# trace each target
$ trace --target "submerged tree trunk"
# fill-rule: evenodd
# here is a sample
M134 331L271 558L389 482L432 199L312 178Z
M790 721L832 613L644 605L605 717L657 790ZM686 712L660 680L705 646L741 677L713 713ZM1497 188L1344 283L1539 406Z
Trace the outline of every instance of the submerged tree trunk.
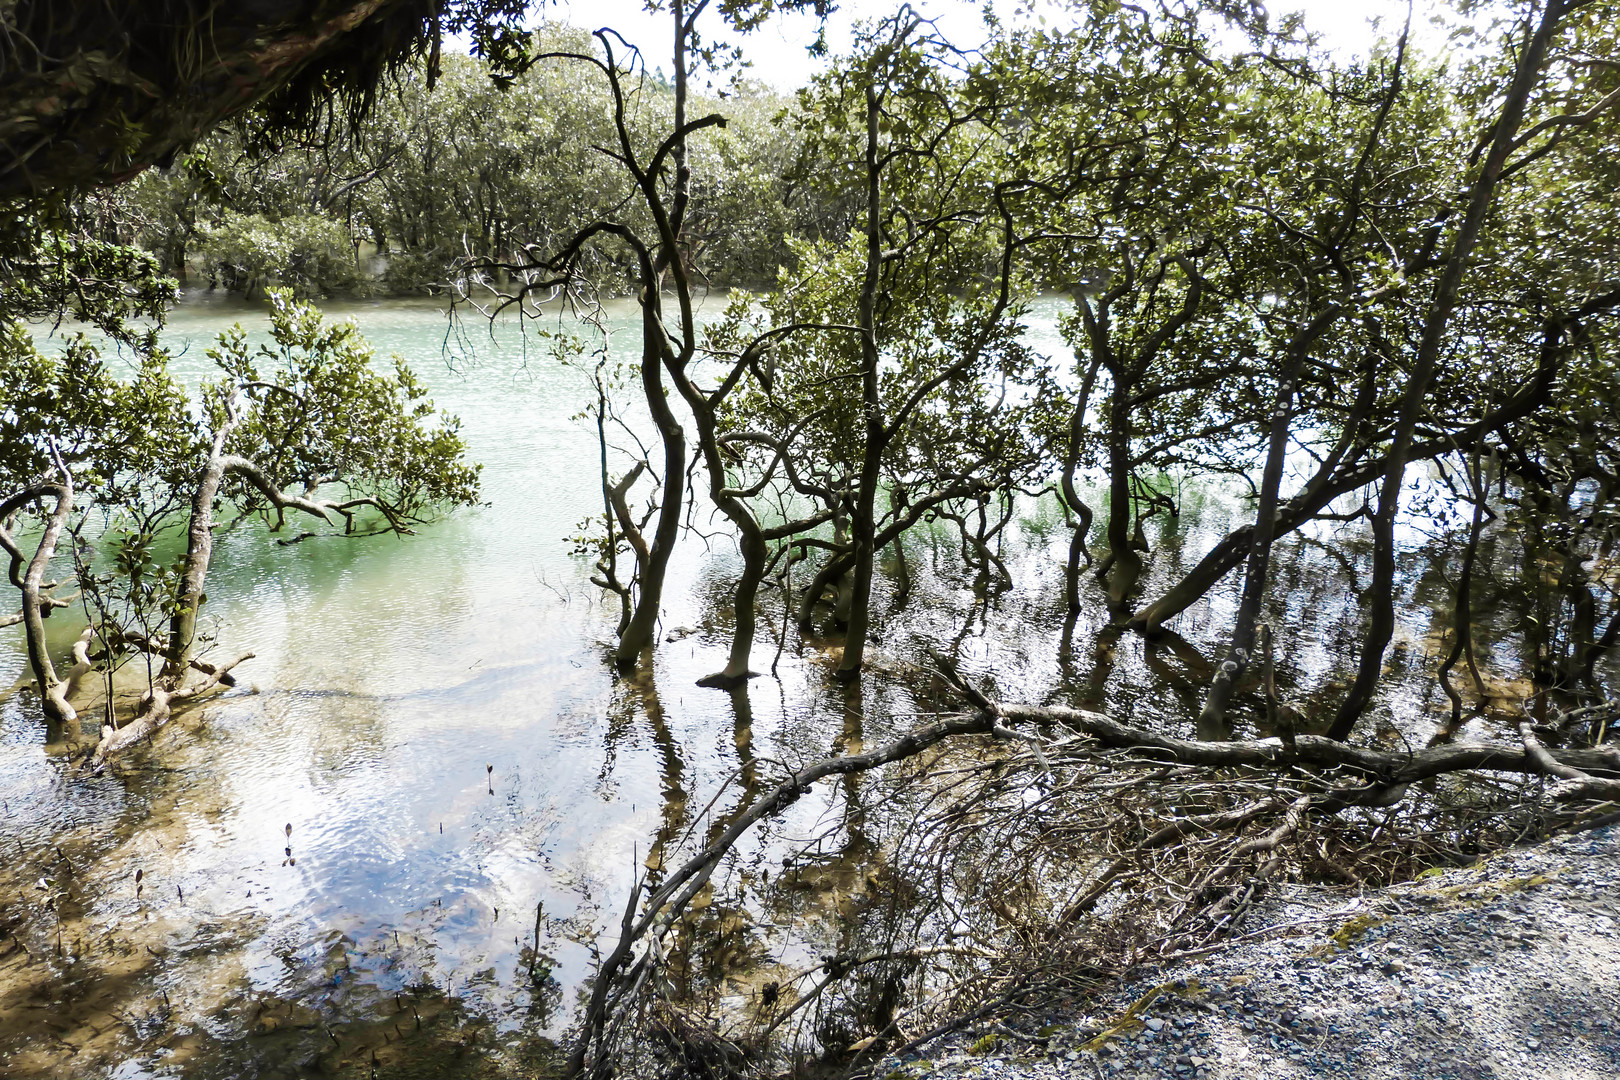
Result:
M45 528L34 553L20 577L22 554L7 530L0 528L0 539L10 558L12 583L19 587L21 595L20 621L24 624L29 664L39 690L43 713L50 722L66 724L75 721L78 715L68 700L70 690L69 683L59 678L49 652L44 622L54 608L63 605L51 597L44 579L75 501L75 489L71 475L64 468L58 470L62 477L59 481L40 485L9 500L4 508L0 508L0 521L29 501L54 497L56 501L46 519Z
M184 677L194 653L198 612L205 599L204 591L212 553L213 508L225 475L223 445L235 423L234 414L215 436L209 456L203 467L194 490L187 533L187 546L177 604L171 619L163 672L164 678L175 679Z
M1469 472L1469 482L1473 508L1470 526L1461 564L1453 610L1453 639L1451 648L1438 670L1438 678L1451 704L1451 715L1445 731L1453 734L1460 728L1462 720L1462 697L1451 683L1450 672L1459 660L1466 656L1482 706L1487 702L1487 694L1473 656L1472 627L1472 604L1473 574L1485 519L1487 483L1480 471L1477 456Z
M1140 574L1142 559L1132 540L1132 505L1131 486L1132 470L1130 452L1131 430L1130 386L1121 367L1113 364L1110 369L1114 383L1110 401L1108 434L1110 501L1107 535L1110 565L1107 580L1107 602L1112 620L1123 622L1130 614L1129 599Z
M1071 419L1061 483L1061 494L1066 505L1077 517L1070 543L1065 578L1065 607L1071 613L1080 611L1079 582L1082 571L1081 560L1083 556L1086 569L1092 565L1092 559L1086 543L1094 512L1079 496L1075 482L1085 428L1085 417L1100 365L1100 355L1094 354L1083 380Z
M1140 525L1133 512L1132 489L1134 463L1132 459L1133 411L1168 392L1165 387L1143 386L1159 354L1188 326L1200 309L1207 285L1189 254L1162 261L1147 276L1153 283L1162 283L1174 266L1187 276L1188 286L1179 308L1129 354L1117 350L1113 338L1112 307L1138 287L1138 270L1128 250L1124 257L1125 271L1118 283L1094 301L1080 292L1074 295L1095 364L1108 371L1111 383L1107 425L1110 502L1107 527L1108 555L1095 573L1106 582L1108 607L1113 623L1124 624L1132 614L1130 599L1141 575L1144 544L1139 543Z
M718 428L713 402L682 373L676 375L682 394L692 409L698 430L699 444L709 478L711 499L738 531L738 544L744 568L733 588L734 620L733 636L727 663L722 670L699 679L699 685L727 690L740 685L753 675L749 663L757 626L757 601L759 587L765 575L770 555L765 532L743 499L729 488L719 444Z
M1568 691L1575 687L1586 658L1592 650L1596 637L1597 615L1596 600L1580 554L1572 537L1563 539L1561 556L1563 563L1558 589L1570 602L1571 613L1565 640L1565 647L1561 662L1549 664L1555 670L1554 685Z
M908 559L906 554L903 534L896 536L887 548L893 552L895 576L895 588L892 601L895 612L901 610L909 599L912 587L912 578ZM890 492L890 514L896 519L900 518L904 505L904 498L894 490Z
M769 557L769 549L758 525L744 507L743 513L730 519L739 527L739 549L743 559L743 570L733 590L734 614L733 636L726 666L720 671L699 680L699 685L730 690L744 683L755 674L748 666L757 629L759 587L764 577ZM745 517L749 525L741 524Z
M1496 187L1513 149L1528 98L1537 83L1556 27L1570 9L1565 0L1550 0L1520 55L1515 75L1492 129L1492 142L1480 172L1470 187L1466 215L1448 255L1401 403L1374 516L1374 576L1370 592L1373 610L1363 644L1357 675L1328 732L1332 738L1348 739L1369 703L1381 675L1384 654L1393 633L1395 557L1393 545L1394 524L1415 432L1438 362L1443 338L1476 242L1494 200Z
M852 558L848 553L839 553L829 557L817 571L801 595L796 623L801 633L808 633L813 629L815 610L825 595L828 588L846 577Z
M615 653L615 662L622 670L636 666L643 652L653 644L667 569L678 535L685 494L686 445L684 432L670 407L662 379L664 333L657 309L657 283L655 278L645 283L642 300L644 345L641 369L644 396L664 449L661 499L653 539L640 579L634 610Z
M597 424L599 474L604 503L605 550L597 565L600 575L591 580L618 596L620 612L614 636L623 637L632 616L632 588L620 580L618 574L618 540L614 528L617 521L620 534L631 547L637 574L645 563L650 550L629 508L628 493L648 466L645 461L638 461L631 470L617 481L610 480L606 426L608 399L606 387L598 378Z
M253 655L246 654L218 667L196 658L198 613L206 600L205 588L212 555L214 519L213 512L223 481L233 464L251 467L249 462L224 454L224 446L238 422L234 391L225 398L226 420L215 433L207 459L199 472L192 498L180 587L167 641L162 645L164 664L158 677L138 704L134 718L122 727L105 725L92 762L98 767L113 755L151 736L168 721L176 704L197 697L221 685L235 685L230 670ZM187 687L188 675L195 670L206 675L203 681ZM156 649L157 643L146 643L146 647Z
M1577 658L1572 681L1593 682L1597 662L1602 656L1620 646L1620 590L1612 594L1606 615L1606 627L1602 634L1595 637Z
M849 614L846 626L844 653L836 674L839 679L849 681L859 677L864 659L875 552L875 506L886 436L878 379L879 356L876 335L876 302L882 262L882 235L880 218L881 168L878 159L880 105L876 89L869 85L866 90L866 265L858 303L865 430L865 441L857 495L851 522L855 550Z
M1255 643L1257 622L1265 595L1272 547L1276 532L1279 495L1294 411L1294 396L1309 350L1339 315L1337 304L1300 329L1291 343L1288 360L1278 384L1269 434L1268 450L1256 507L1255 522L1250 532L1243 586L1227 658L1220 664L1212 681L1198 719L1199 732L1224 732L1223 737L1230 737L1231 727L1225 715L1232 695L1250 664Z

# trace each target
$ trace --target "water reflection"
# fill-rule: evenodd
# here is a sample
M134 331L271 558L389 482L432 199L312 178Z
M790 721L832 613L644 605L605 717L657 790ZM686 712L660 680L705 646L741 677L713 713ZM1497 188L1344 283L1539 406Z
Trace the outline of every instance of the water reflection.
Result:
M839 643L786 628L776 665L779 593L770 593L754 666L774 673L725 693L693 685L721 665L729 644L729 584L737 562L722 538L677 552L655 663L623 678L602 661L617 613L601 603L563 541L597 505L593 433L571 420L588 389L583 377L532 354L518 335L479 337L477 357L446 356L444 314L430 305L389 303L351 309L380 352L405 354L464 428L490 503L402 540L315 540L288 550L246 525L219 546L212 592L221 647L257 652L238 688L181 719L155 746L96 779L67 771L32 699L14 692L0 701L0 930L0 1059L19 1075L84 1076L85 1063L211 1078L316 1065L354 1075L419 1059L424 1075L455 1075L477 1058L529 1069L570 1020L568 1004L592 968L594 936L617 923L634 878L656 879L724 829L788 769L832 753L859 753L944 705L928 686L931 648L1006 697L1103 709L1124 720L1188 730L1236 606L1236 581L1226 582L1148 641L1110 626L1099 584L1087 575L1079 614L1064 611L1062 577L1069 540L1054 502L1026 503L987 539L1006 575L937 521L886 557L873 608L884 613L870 677L851 687L832 678ZM820 786L733 853L700 899L675 972L697 998L763 1000L764 988L820 955L858 947L856 915L873 903L900 903L882 861L896 822L912 811L871 775ZM1365 553L1354 524L1327 524L1279 543L1265 621L1277 631L1279 695L1308 719L1334 703L1352 670ZM1379 702L1382 735L1416 744L1436 736L1449 716L1432 678L1451 593L1445 544L1413 538L1405 550L1401 634ZM1243 517L1245 504L1220 492L1182 488L1178 513L1149 520L1142 593L1161 592ZM1533 611L1489 573L1481 575L1479 659L1499 682L1538 650L1518 629ZM180 374L202 376L201 346L222 323L258 312L226 305L178 311L170 337L190 344ZM21 678L20 630L0 632L0 684ZM1255 694L1242 693L1230 717L1241 732L1261 723ZM1514 558L1488 535L1482 567ZM880 1013L891 970L867 988ZM75 627L52 624L64 650ZM283 856L290 822L297 863Z

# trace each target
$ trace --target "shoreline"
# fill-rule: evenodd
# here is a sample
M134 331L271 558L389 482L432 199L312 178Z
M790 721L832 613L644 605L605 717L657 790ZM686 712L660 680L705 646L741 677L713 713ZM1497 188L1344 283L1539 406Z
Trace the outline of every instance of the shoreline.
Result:
M1341 889L1289 886L1274 888L1243 936L1200 957L1160 967L1143 966L1081 1010L979 1024L944 1038L912 1060L883 1059L869 1075L896 1080L955 1078L1046 1080L1054 1077L1195 1080L1242 1077L1475 1080L1533 1077L1555 1080L1597 1080L1620 1075L1620 823L1500 852L1469 868L1427 872L1414 881L1353 896Z

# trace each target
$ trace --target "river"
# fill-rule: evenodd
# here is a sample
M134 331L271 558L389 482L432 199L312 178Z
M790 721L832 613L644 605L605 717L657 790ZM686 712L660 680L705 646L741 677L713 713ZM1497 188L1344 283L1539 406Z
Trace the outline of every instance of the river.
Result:
M1228 587L1175 622L1182 639L1160 646L1096 635L1106 619L1100 600L1078 619L1069 660L1060 661L1062 560L1068 536L1051 501L1028 506L1014 527L1015 585L985 606L952 561L953 540L923 531L911 542L920 595L882 623L875 675L851 692L832 679L819 644L788 631L776 672L736 695L695 687L696 678L723 665L728 633L714 610L734 564L724 532L680 546L652 671L620 679L605 661L614 619L565 539L600 506L594 430L576 416L590 398L589 380L512 323L450 322L432 301L330 304L330 314L354 318L380 354L406 357L441 408L460 416L472 459L483 464L483 504L400 538L324 538L284 547L260 527L239 527L217 548L208 604L223 651L253 650L238 687L193 711L105 775L89 779L67 767L26 694L0 702L0 788L6 823L0 861L0 913L38 960L0 959L0 1074L81 1077L84 1064L119 1077L256 1075L338 1051L338 1068L363 1076L364 1051L387 1056L432 1001L450 1017L438 1050L479 1030L478 1060L530 1061L564 1028L592 955L585 941L616 920L632 871L652 866L730 777L713 813L723 812L776 767L878 739L913 722L922 646L959 637L964 668L994 674L1006 693L1099 706L1137 721L1189 716L1235 599ZM1291 628L1288 681L1317 687L1343 676L1355 596L1308 543L1292 543L1279 558L1279 618ZM1158 520L1150 591L1241 518L1243 503L1220 491L1186 491L1180 521ZM165 331L178 374L193 385L209 371L204 348L235 319L263 338L263 311L217 297L180 305ZM1418 603L1392 661L1413 671L1382 699L1399 729L1416 740L1436 722L1429 625ZM0 686L24 677L21 627L0 631ZM780 621L780 600L768 595L754 667L771 667ZM1058 353L1056 301L1038 306L1031 335ZM1409 596L1443 601L1426 563L1408 573Z

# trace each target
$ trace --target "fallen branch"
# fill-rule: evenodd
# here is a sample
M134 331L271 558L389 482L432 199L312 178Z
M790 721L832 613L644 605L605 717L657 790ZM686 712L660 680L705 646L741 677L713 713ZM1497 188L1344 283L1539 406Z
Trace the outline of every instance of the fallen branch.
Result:
M1533 762L1539 771L1560 778L1566 782L1554 785L1552 795L1561 800L1586 799L1620 799L1620 779L1600 778L1583 769L1557 757L1541 744L1534 733L1531 721L1527 718L1520 721L1518 726L1526 757ZM1601 755L1605 764L1610 756L1600 751L1592 751Z
M233 668L255 655L249 651L222 665L213 666L202 681L192 685L169 686L169 680L163 680L142 698L136 718L119 729L104 724L101 739L89 763L89 769L96 770L102 768L111 756L152 736L170 719L175 706L208 693L223 683Z
M1472 857L1546 819L1545 799L1592 800L1620 784L1620 752L1611 747L1587 750L1546 749L1530 736L1525 745L1442 745L1401 754L1315 736L1210 742L1172 737L1080 709L1001 704L963 679L949 661L935 657L941 674L973 711L937 721L866 753L827 758L797 769L741 811L728 828L654 889L638 880L623 910L619 940L600 965L569 1060L568 1076L600 1076L624 1063L653 997L678 993L671 935L701 932L680 920L732 849L752 827L798 802L819 779L864 772L921 754L957 735L991 736L945 770L910 772L898 782L943 812L907 811L901 839L886 855L898 881L871 887L877 949L848 948L787 980L798 996L755 1017L756 1032L735 1046L757 1044L812 1009L856 1020L862 1050L912 1026L896 1017L892 989L876 1011L859 1011L887 961L914 964L916 1013L933 1026L923 1041L1027 993L1037 970L1106 978L1144 959L1196 955L1233 936L1273 880L1329 875L1355 884L1394 880L1424 866ZM1453 785L1411 787L1434 776L1475 773L1468 798L1451 798ZM1530 783L1494 779L1493 772L1531 778ZM850 942L865 945L860 928L850 927ZM1541 774L1560 778L1554 786L1533 782Z
M629 964L637 942L651 933L663 934L707 881L727 851L754 825L796 803L819 779L862 772L914 756L954 736L992 733L995 715L981 711L965 717L955 717L919 727L892 742L863 753L822 759L794 772L765 795L753 802L717 839L675 871L660 889L649 896L639 920L633 916L644 885L638 881L628 902L620 940L596 972L582 1030L570 1054L567 1076L583 1074L592 1042L600 1042L613 1001L613 990L620 985L635 985L640 969L649 961L646 952L633 965ZM600 1051L592 1073L601 1073L608 1060Z
M1350 769L1375 779L1389 788L1387 799L1403 786L1439 775L1462 771L1494 771L1533 774L1545 771L1523 748L1486 744L1452 744L1430 747L1405 754L1352 745L1320 736L1297 734L1292 752L1278 739L1206 742L1178 738L1119 723L1102 714L1073 708L991 704L999 717L1019 722L1062 725L1091 738L1103 747L1135 750L1155 759L1207 767L1254 767L1270 769L1295 765ZM1593 777L1610 772L1620 777L1620 748L1544 750L1553 761ZM1047 745L1048 755L1061 754L1063 742Z

